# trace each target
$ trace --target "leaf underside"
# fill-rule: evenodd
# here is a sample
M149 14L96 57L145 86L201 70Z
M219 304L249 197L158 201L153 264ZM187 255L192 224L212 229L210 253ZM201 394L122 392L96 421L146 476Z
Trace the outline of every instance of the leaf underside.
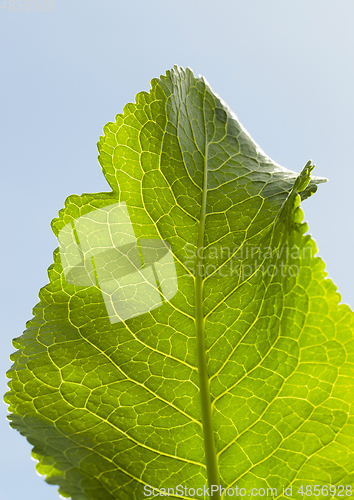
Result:
M70 196L52 225L55 234L85 215L108 206L125 203L137 240L165 240L172 249L179 291L159 307L122 321L111 321L99 286L78 286L66 280L58 248L54 253L54 263L49 269L50 283L40 290L39 301L23 335L13 341L17 351L12 357L10 391L4 398L10 406L11 425L31 442L39 473L46 475L46 481L60 486L59 493L75 500L145 499L144 485L160 489L181 485L196 489L208 485L199 389L195 319L196 303L195 289L198 237L202 215L204 222L202 237L202 311L215 443L221 487L277 488L277 497L282 498L282 486L293 485L293 493L303 484L354 485L353 369L354 355L354 315L348 306L338 304L340 299L332 282L325 278L324 266L303 221L298 202L313 193L320 179L310 179L310 162L299 175L274 163L253 141L224 102L212 91L203 77L196 78L191 71L176 67L152 82L150 93L143 92L106 126L98 144L100 163L112 192ZM245 250L258 248L258 259Z

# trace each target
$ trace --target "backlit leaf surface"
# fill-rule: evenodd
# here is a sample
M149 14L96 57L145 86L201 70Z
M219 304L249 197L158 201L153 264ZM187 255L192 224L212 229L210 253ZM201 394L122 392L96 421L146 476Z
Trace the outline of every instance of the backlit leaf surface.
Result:
M196 311L201 309L215 445L221 487L246 489L248 494L252 488L277 488L276 497L283 498L282 487L293 486L293 498L301 485L353 485L354 455L353 398L354 316L348 306L338 304L340 298L331 280L325 279L324 264L316 255L316 247L303 222L299 202L314 192L320 179L310 179L310 162L299 175L276 164L257 146L224 102L214 94L204 79L177 67L152 82L151 91L138 93L135 104L127 104L114 123L108 123L99 142L99 160L112 192L70 196L52 225L55 235L72 234L72 248L82 246L83 230L75 232L79 220L93 222L94 214L113 213L114 206L126 207L137 242L161 240L170 246L177 282L172 298L166 297L159 283L161 305L127 318L112 320L93 263L89 281L80 284L67 276L59 249L49 270L50 283L40 291L40 300L24 334L15 340L10 390L5 399L10 406L12 424L33 444L38 471L47 476L47 482L60 485L60 493L76 500L139 500L150 497L146 488L203 488L208 484L200 400L196 332ZM209 495L189 495L185 489L182 497L205 498Z

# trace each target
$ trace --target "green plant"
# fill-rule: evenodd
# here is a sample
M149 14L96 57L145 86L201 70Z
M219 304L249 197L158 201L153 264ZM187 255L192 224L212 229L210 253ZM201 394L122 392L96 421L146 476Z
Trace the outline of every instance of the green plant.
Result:
M182 497L208 498L207 483L241 490L240 496L250 498L252 488L272 489L270 497L287 497L282 488L293 488L293 498L300 498L308 485L321 495L352 492L354 439L352 410L354 313L345 305L338 305L340 298L331 281L325 278L324 266L302 220L300 201L314 193L320 178L311 178L311 161L299 175L272 162L248 135L228 107L210 89L203 78L195 78L191 71L175 68L152 82L151 93L139 92L135 104L127 104L114 123L108 123L99 142L99 160L112 192L70 196L52 225L60 243L49 271L50 283L40 291L40 300L23 336L13 340L18 351L12 356L10 391L4 398L10 406L11 425L22 433L34 447L33 455L38 461L37 469L49 483L59 484L61 494L76 499L125 500L149 498L169 490L174 499L184 486ZM216 499L227 496L218 491L211 496Z

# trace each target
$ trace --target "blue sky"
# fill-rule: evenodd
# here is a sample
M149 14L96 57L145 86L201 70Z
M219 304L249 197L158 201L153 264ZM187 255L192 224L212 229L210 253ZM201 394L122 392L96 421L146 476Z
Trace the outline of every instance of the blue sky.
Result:
M38 298L38 290L48 282L47 273L57 241L49 225L62 207L67 196L74 193L109 191L97 160L96 143L106 122L113 120L127 102L133 101L137 92L150 89L150 80L176 64L191 67L196 74L203 74L213 88L227 103L263 150L278 163L298 173L310 158L316 165L315 175L330 179L303 206L310 230L327 265L327 270L342 295L342 301L354 307L353 232L353 209L354 159L352 153L354 130L354 2L350 0L187 0L129 0L77 1L57 0L53 11L11 11L7 0L7 10L0 8L0 32L2 77L0 81L1 111L0 115L2 163L1 257L3 282L0 361L3 374L10 367L11 339L21 334ZM2 450L0 472L0 499L53 500L58 498L57 487L49 486L35 472L35 465L30 456L30 446L19 433L9 428L6 419L6 407L3 403L0 421ZM2 393L6 392L6 378L2 375Z

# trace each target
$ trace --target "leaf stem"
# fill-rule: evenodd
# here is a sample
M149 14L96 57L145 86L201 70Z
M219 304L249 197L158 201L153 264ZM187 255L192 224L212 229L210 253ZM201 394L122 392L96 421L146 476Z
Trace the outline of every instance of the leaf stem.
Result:
M198 232L197 252L195 276L195 297L196 301L195 310L195 319L197 346L198 368L199 382L201 402L202 421L207 472L209 489L212 486L218 486L218 491L209 494L213 500L220 500L220 485L215 444L210 391L210 386L207 365L206 347L205 340L205 324L203 308L203 264L204 240L207 194L207 167L208 145L206 141L205 148L203 189L201 214Z

